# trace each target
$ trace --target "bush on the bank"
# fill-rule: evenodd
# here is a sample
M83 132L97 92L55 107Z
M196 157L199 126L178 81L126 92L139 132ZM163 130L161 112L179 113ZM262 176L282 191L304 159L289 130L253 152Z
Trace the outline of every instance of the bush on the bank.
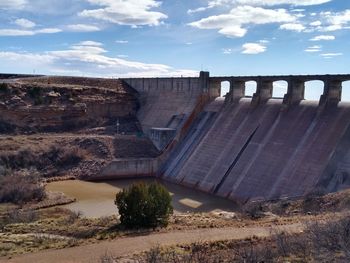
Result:
M250 203L246 203L243 207L243 210L244 214L248 215L250 218L254 219L258 219L264 216L263 207L261 202L248 202Z
M0 165L8 169L16 170L23 169L35 168L41 171L46 169L51 166L59 169L72 167L77 165L85 158L85 154L83 150L77 147L63 147L51 146L48 151L40 154L36 153L29 149L23 149L14 153L13 152L0 154Z
M47 153L43 154L42 157L51 163L58 167L69 167L74 166L78 164L85 158L83 150L77 147L61 148L60 148L56 146L52 146Z
M26 203L32 201L41 201L45 196L45 191L44 187L40 182L39 177L36 173L31 171L24 172L26 173L16 172L9 175L3 176L0 177L0 203L6 203L8 202L17 204L21 204Z
M166 188L158 183L146 184L142 183L133 185L127 189L124 189L116 195L115 203L119 210L121 223L125 226L130 228L141 227L149 227L166 226L170 215L173 211L170 194Z
M40 97L42 94L42 88L40 87L33 87L29 89L28 92L29 96L34 99Z
M0 92L3 93L7 93L9 90L9 88L7 84L5 83L0 83Z

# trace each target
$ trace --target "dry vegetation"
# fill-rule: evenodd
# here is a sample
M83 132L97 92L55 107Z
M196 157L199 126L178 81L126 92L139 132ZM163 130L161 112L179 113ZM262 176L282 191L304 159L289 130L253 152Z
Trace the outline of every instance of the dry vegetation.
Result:
M294 214L281 216L275 215L265 209L273 207L284 206L284 200L277 203L258 204L263 210L258 218L252 217L250 212L224 213L196 213L176 214L170 217L169 225L165 228L130 230L124 229L116 216L93 219L84 218L78 213L74 213L68 210L56 207L44 209L39 206L25 205L20 209L12 205L0 205L0 225L1 229L0 238L0 246L1 256L9 256L51 248L62 248L106 240L112 240L119 237L138 234L142 235L157 232L181 231L191 229L232 227L241 228L252 226L259 226L263 227L272 226L275 230L270 238L254 238L238 241L220 241L211 243L205 242L188 245L181 245L171 248L155 248L147 252L127 259L133 262L194 262L283 262L287 261L298 262L328 262L324 259L337 257L339 263L349 257L350 241L350 220L343 207L339 213L333 213L334 209L328 210L324 208L322 213L312 215L302 212ZM297 222L304 222L306 230L299 234L294 234L278 231L279 226L293 224ZM319 200L341 204L343 200L350 197L350 191L346 191L316 198ZM303 201L290 201L290 207L302 207ZM103 260L112 260L119 262L111 256L113 251L108 255L106 254ZM124 259L120 262L130 262Z
M46 194L44 187L42 183L40 183L39 175L35 172L29 170L24 173L16 172L12 173L8 175L0 176L0 203L8 203L21 204L29 202L34 201L38 202L44 199Z
M186 245L181 245L174 247L163 248L158 246L148 251L128 259L128 262L143 263L205 263L234 262L249 262L253 263L260 262L349 262L350 258L350 218L347 216L339 220L310 223L306 225L304 232L296 234L287 233L276 229L272 231L270 238L259 238L253 237L248 239L237 241L230 240L213 242L199 242ZM114 259L114 262L125 262L125 259Z
M1 216L0 225L1 230L0 235L0 256L8 256L37 251L50 248L63 248L78 245L87 242L116 237L119 233L114 229L118 222L115 216L96 219L89 219L81 217L81 214L72 212L66 209L58 208L52 208L39 210L25 209L18 210L14 208L12 209L4 209Z

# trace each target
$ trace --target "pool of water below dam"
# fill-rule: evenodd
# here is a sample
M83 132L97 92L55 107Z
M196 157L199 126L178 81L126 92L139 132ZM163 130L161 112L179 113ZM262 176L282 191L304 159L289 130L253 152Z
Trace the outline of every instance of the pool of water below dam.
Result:
M141 182L146 183L154 182L156 179L123 179L121 180L116 180L93 182L75 180L54 182L47 184L46 189L50 191L62 192L67 196L75 198L77 201L73 203L62 206L73 211L80 211L86 217L99 217L117 214L117 208L114 202L116 193L133 184ZM168 189L172 197L172 203L175 213L196 212L215 212L226 211L231 212L237 210L237 206L234 202L186 187L166 182L158 181Z

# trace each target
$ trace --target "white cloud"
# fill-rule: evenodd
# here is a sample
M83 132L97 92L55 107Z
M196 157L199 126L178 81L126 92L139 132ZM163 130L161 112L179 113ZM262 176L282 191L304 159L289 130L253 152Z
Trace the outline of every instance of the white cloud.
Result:
M282 24L280 27L280 29L292 31L301 32L305 30L305 28L302 24L298 23L285 23L287 24Z
M342 25L346 24L350 22L350 10L343 10L345 11L335 13L329 12L325 12L321 13L322 17L323 15L329 23L335 25Z
M189 14L200 12L216 7L221 6L228 5L226 6L242 5L265 6L285 5L300 6L306 6L317 5L325 3L332 1L333 0L209 0L207 6L194 9L190 9L186 12ZM293 12L303 12L306 10L302 9L294 9L290 11Z
M1 0L0 3L0 9L22 9L25 5L28 2L25 0Z
M209 0L208 3L209 4L205 7L201 7L194 9L190 9L186 12L189 14L200 12L210 9L215 7L224 5L229 4L231 4L235 1L233 0Z
M49 34L61 32L63 30L56 28L43 28L45 29L31 30L13 29L0 29L0 36L32 36L38 34Z
M129 42L126 40L116 40L115 42L118 44L126 44Z
M313 45L315 46L311 46L304 50L306 52L312 53L319 52L322 50L322 46L320 45Z
M238 26L228 26L223 28L218 31L219 33L230 37L244 37L247 32L247 30Z
M96 26L92 25L82 24L70 24L72 25L67 25L68 30L78 32L91 32L100 31L100 28Z
M27 30L13 29L0 29L0 36L28 36L35 35L34 31Z
M321 40L328 41L335 40L335 36L329 35L320 35L318 36L317 36L313 38L310 39L310 41L323 41Z
M36 30L33 32L36 34L50 34L62 32L62 30L58 28L46 28L42 29Z
M72 52L73 50L75 51L83 53L88 53L92 55L96 55L106 53L107 51L103 48L99 46L93 45L82 45L76 44L71 47ZM61 54L62 52L62 51L53 51L52 54Z
M271 41L267 40L263 39L264 40L259 40L259 43L263 44L267 44Z
M263 45L258 43L246 43L242 46L243 50L242 53L245 54L257 54L265 52L267 48Z
M323 58L330 59L336 57L341 56L344 54L342 53L324 53L319 55L323 57Z
M81 11L79 15L83 17L93 18L104 21L121 25L139 26L146 25L159 25L161 21L167 18L167 15L156 11L152 11L151 9L159 7L161 3L157 1L153 0L130 0L126 1L118 0L87 0L90 4L101 6L102 8Z
M17 19L13 22L17 25L23 28L32 28L36 26L37 25L33 22L27 19L21 18L22 19Z
M311 22L310 25L316 27L323 25L322 24L322 22L318 20L317 21Z
M290 14L284 9L278 9L274 10L270 9L266 9L259 7L243 6L239 6L232 9L228 14L224 14L213 16L208 17L191 23L188 25L202 29L219 29L219 33L223 34L229 37L242 37L247 33L247 29L242 26L249 24L258 24L281 23L286 23L295 21L296 17Z
M234 49L230 48L223 48L222 51L222 53L228 55L233 53L234 51Z
M81 42L80 42L76 45L83 46L95 46L100 47L98 46L103 46L103 44L99 42L93 41L83 41Z
M190 9L186 12L189 14L191 14L200 12L204 11L208 9L208 7L201 7L194 9Z
M326 32L330 32L340 30L348 27L344 27L341 25L331 25L324 27L320 28L320 31Z
M322 18L324 26L319 26L317 29L322 32L330 32L339 30L348 29L350 28L350 11L349 9L341 12L335 12L327 11L319 13L319 16Z
M101 43L90 41L84 41L72 46L66 50L51 51L38 53L0 52L0 70L4 70L6 64L6 68L14 68L28 72L34 68L46 70L52 74L62 73L71 75L99 76L104 77L116 77L159 76L198 76L198 71L189 70L175 69L167 65L161 64L151 64L127 60L119 57L110 57L105 55L106 50L101 47Z
M333 1L331 0L236 0L235 2L242 4L255 5L261 6L264 5L268 6L279 5L284 5L282 4L297 6L307 6L323 4L329 2Z

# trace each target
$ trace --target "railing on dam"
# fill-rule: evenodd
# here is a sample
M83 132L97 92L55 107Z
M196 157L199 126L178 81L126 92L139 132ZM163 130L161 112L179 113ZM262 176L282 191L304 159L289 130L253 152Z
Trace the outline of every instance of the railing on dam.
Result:
M269 76L239 76L217 77L210 77L209 80L211 89L220 89L220 83L227 80L230 84L230 90L226 97L227 101L236 101L243 97L245 93L246 82L253 81L257 83L256 91L253 96L252 103L258 104L265 102L272 97L273 83L277 81L286 81L288 84L288 90L283 99L283 103L288 105L297 104L304 99L305 87L306 82L315 80L324 82L324 88L323 93L320 98L320 105L337 103L341 100L342 88L342 83L350 80L350 74L335 74L333 75L291 75Z

